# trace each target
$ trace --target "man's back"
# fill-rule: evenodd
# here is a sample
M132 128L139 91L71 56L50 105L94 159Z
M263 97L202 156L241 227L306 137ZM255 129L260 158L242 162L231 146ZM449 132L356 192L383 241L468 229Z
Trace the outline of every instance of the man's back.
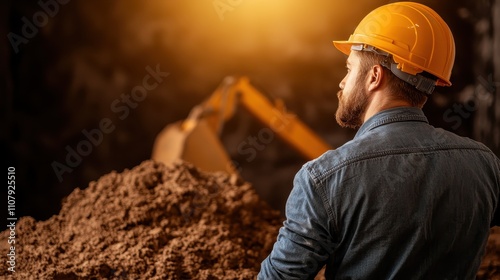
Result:
M338 279L473 279L480 263L498 200L500 184L500 166L498 158L482 144L430 126L421 110L413 108L397 108L381 112L362 125L354 139L336 150L327 152L319 158L306 164L295 178L303 183L303 190L293 189L287 205L287 220L280 233L284 239L301 243L301 238L311 238L303 244L314 244L313 256L320 260L326 258L327 267L326 276ZM286 268L286 260L281 260L279 250L286 251L289 245L277 243L270 257L270 266ZM310 225L314 234L304 237L304 225ZM318 196L322 203L306 200Z

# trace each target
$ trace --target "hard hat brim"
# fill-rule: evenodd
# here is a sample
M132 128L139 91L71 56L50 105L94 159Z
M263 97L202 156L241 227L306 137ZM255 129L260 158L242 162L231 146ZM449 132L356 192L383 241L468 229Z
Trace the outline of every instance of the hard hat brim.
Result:
M349 55L351 51L351 47L353 44L352 42L348 41L333 41L333 44L338 50L347 55Z

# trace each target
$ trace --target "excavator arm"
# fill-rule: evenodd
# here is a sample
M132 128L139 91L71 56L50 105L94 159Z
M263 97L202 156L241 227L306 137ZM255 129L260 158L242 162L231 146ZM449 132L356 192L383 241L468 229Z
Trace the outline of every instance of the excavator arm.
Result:
M287 112L283 102L279 99L273 103L254 87L250 83L247 77L236 78L227 77L216 91L203 103L193 108L186 120L170 125L163 129L157 137L153 148L152 159L166 163L170 163L177 159L182 159L190 162L202 169L209 171L223 171L231 173L235 173L231 160L218 138L223 129L224 123L233 117L240 105L263 124L290 146L296 150L308 160L314 159L326 151L332 148L318 136L294 115Z

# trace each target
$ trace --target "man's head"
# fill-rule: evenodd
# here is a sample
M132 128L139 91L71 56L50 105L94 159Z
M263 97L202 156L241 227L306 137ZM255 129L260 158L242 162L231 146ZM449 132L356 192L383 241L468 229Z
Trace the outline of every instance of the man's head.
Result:
M346 62L347 74L338 86L342 89L338 92L339 106L336 115L337 123L343 127L353 128L355 129L360 127L364 121L366 111L373 99L374 92L380 91L384 96L386 101L396 104L422 108L427 100L427 95L394 75L390 70L382 65L388 57L371 52L359 51L352 51L349 56Z
M379 7L367 15L359 24L354 32L347 41L334 41L334 45L341 51L349 56L348 61L348 68L356 67L356 76L352 77L355 73L348 73L340 85L339 99L339 109L337 113L337 119L341 125L355 128L360 126L365 118L367 111L374 110L372 102L386 101L398 101L393 104L408 104L405 106L422 107L428 97L433 91L435 86L451 86L450 78L455 54L455 47L452 33L442 18L430 8L421 4L410 2L398 2ZM384 94L375 99L373 93L380 94ZM379 109L384 109L382 104Z
M371 52L359 51L352 51L347 59L346 64L347 72L344 78L339 85L340 89L337 95L339 99L339 105L335 117L339 125L343 127L354 128L358 128L363 124L367 110L373 100L373 96L378 92L384 96L384 103L401 105L422 108L427 100L427 95L394 75L390 70L383 65L388 58L385 56Z

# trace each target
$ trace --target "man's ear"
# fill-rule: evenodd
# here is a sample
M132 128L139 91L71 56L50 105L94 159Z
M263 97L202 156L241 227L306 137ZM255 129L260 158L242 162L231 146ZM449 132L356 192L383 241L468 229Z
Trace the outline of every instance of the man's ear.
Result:
M382 85L384 78L385 80L385 75L384 71L383 66L379 65L372 66L372 67L368 73L367 81L367 85L368 91L373 91L379 89Z

